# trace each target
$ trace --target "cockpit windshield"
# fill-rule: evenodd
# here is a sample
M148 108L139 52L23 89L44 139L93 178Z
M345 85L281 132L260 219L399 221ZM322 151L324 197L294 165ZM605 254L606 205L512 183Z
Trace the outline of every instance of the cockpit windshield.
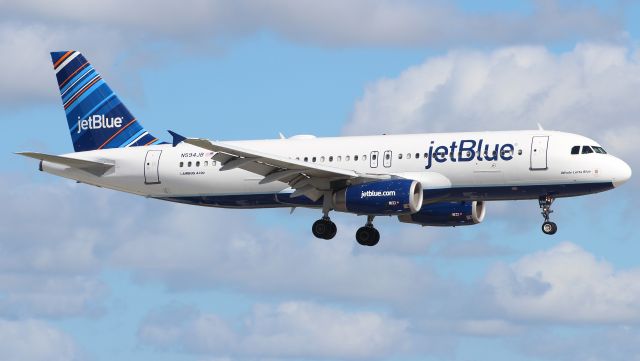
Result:
M593 150L597 153L603 154L607 154L607 153L602 147L596 146L592 146Z
M607 154L607 153L602 147L598 146L591 146L585 145L581 146L577 145L571 148L571 154L575 155L578 154L593 154L591 153Z

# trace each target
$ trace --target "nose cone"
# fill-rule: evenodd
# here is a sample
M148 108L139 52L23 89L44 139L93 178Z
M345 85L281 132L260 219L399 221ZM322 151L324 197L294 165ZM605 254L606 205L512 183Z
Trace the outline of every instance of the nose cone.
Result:
M615 162L612 162L612 182L615 188L624 183L630 179L632 174L632 171L629 165L625 162L615 157Z

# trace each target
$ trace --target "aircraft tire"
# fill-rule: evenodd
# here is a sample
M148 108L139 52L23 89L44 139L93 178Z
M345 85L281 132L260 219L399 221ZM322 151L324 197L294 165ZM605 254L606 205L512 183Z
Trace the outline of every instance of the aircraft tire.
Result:
M556 233L557 231L557 225L553 222L547 221L542 224L542 232L548 235L552 235Z

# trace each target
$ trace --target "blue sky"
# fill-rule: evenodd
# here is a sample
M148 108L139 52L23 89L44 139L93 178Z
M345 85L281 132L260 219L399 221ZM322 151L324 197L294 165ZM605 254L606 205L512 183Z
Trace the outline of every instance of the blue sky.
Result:
M314 210L216 210L170 204L75 184L37 171L35 163L11 154L22 149L64 154L72 150L48 54L52 50L78 49L91 61L147 129L166 138L167 128L186 135L225 139L261 139L302 134L325 136L433 131L528 129L537 125L588 135L638 169L637 149L640 79L639 27L640 6L626 1L457 1L187 1L178 8L172 3L145 1L134 4L66 1L55 5L32 0L0 4L0 45L4 75L0 84L0 118L5 128L0 158L5 166L0 175L3 204L0 215L0 359L15 360L370 360L632 360L640 358L640 243L634 227L640 183L635 178L619 189L597 195L556 201L553 217L561 229L553 238L541 234L537 201L490 203L485 221L477 226L446 229L412 227L390 219L375 220L383 238L379 246L365 250L354 242L352 233L364 220L352 215L333 215L340 231L334 240L321 242L310 235L310 225L320 215Z

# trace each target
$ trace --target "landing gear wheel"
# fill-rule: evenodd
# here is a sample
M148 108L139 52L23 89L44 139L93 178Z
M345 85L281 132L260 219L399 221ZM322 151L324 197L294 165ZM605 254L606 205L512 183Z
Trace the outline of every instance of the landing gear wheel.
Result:
M539 198L539 205L542 211L541 213L544 219L544 222L541 227L543 232L548 235L552 235L556 233L558 228L555 223L550 221L550 215L554 211L550 209L552 204L554 200L554 196L548 195L547 196L543 196Z
M337 227L334 222L329 219L323 218L313 223L312 228L312 232L315 237L323 239L332 239L336 235L337 231Z
M553 222L547 221L545 222L544 222L542 226L542 230L545 234L550 235L552 235L556 233L557 231L557 225Z
M365 226L358 229L356 233L356 239L359 244L365 246L374 246L378 243L380 239L380 235L378 230L372 226Z

